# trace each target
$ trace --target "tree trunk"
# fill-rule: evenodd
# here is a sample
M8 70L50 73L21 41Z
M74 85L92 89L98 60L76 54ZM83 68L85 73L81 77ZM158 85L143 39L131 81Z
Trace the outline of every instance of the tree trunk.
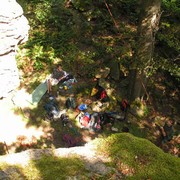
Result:
M130 74L130 79L128 95L129 101L133 101L135 99L139 97L141 98L144 94L144 87L145 87L147 83L148 71L149 67L151 64L153 56L155 37L155 35L158 29L160 16L160 12L161 0L147 0L149 1L142 0L140 3L141 10L140 11L139 23L137 33L137 43L135 52L134 57L134 63L131 67Z

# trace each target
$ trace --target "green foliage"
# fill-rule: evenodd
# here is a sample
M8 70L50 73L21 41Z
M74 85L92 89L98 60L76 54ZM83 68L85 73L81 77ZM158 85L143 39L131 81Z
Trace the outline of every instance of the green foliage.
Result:
M180 17L180 2L177 0L163 0L162 3L162 8L165 12L164 15L169 21L174 22L174 20L177 20L177 22Z
M162 70L166 72L167 72L178 81L180 81L179 66L177 61L176 61L180 51L180 42L179 38L180 30L179 20L180 14L180 5L179 1L173 0L163 0L162 3L162 8L163 12L161 18L160 28L157 34L156 39L157 40L155 50L155 57L153 65L154 69L152 68L155 73L158 70Z
M23 0L18 0L22 5L31 27L29 34L29 41L20 48L25 51L19 51L18 59L19 67L28 66L32 63L35 70L44 70L48 65L48 70L52 63L62 61L64 69L75 74L77 74L86 78L92 78L100 66L109 64L110 59L119 62L122 68L128 70L131 64L133 51L136 46L135 35L138 16L138 0L122 0L106 1L113 15L119 26L119 33L115 27L111 17L105 5L104 0L99 0L95 1L89 0L72 0L72 7L66 8L63 0L31 0L27 1ZM173 157L164 153L159 149L146 140L137 138L129 134L118 134L109 137L101 143L100 151L107 153L112 157L112 163L117 169L121 167L121 163L127 165L132 168L134 173L132 177L126 177L129 179L174 179L179 179L178 171L179 161ZM173 0L163 0L162 5L163 14L161 18L160 28L156 36L155 56L148 71L150 76L160 70L169 72L171 76L179 78L179 67L176 59L179 53L179 17L179 1ZM37 174L37 178L48 179L55 179L58 177L65 178L65 175L76 175L76 172L80 173L84 171L83 163L78 159L60 159L52 157L43 159L38 162L34 162L26 169L26 173L31 173L29 180ZM79 84L75 91L79 96L90 94L89 84ZM141 130L134 126L130 127L134 135L143 137L147 136ZM148 114L148 108L144 105L143 110L143 116ZM66 172L62 175L58 172ZM142 104L138 104L140 108Z
M99 67L99 60L101 65L104 63L108 66L109 60L113 60L121 64L121 67L128 71L133 60L132 56L136 47L136 28L139 11L139 2L136 0L124 0L106 1L114 18L119 26L119 30L116 29L112 18L105 4L104 0L93 1L91 0L77 0L71 1L71 6L67 8L64 0L49 0L43 1L34 0L28 1L18 0L22 5L31 27L29 41L22 48L26 48L26 52L24 56L20 55L21 60L17 62L21 62L23 58L33 62L34 69L37 70L43 69L55 62L62 61L67 70L75 74L80 74L87 77L93 77L94 73ZM179 13L180 11L179 2L175 0L162 0L162 13L159 31L156 35L155 54L150 66L144 68L148 72L148 76L152 76L159 70L167 71L173 77L179 80L177 57L180 49L179 36L180 25L178 24L179 20Z
M48 21L50 17L51 13L51 3L47 1L43 2L45 3L38 3L36 6L34 13L37 21L39 21L39 23L44 24L46 24Z
M10 174L16 179L25 179L29 180L36 179L44 179L48 180L53 179L65 179L69 177L76 177L80 176L83 178L87 179L86 175L87 171L84 166L84 162L79 158L74 156L75 157L65 158L61 158L50 156L45 156L38 160L32 160L28 165L23 167L21 165L11 166L7 164L0 164L0 169L6 170L11 169L11 170Z
M88 96L90 94L91 90L89 86L89 84L85 83L79 83L78 85L73 88L76 90L74 90L76 94L80 97L85 97L87 95Z
M30 24L31 29L30 32L29 41L20 49L26 48L26 54L17 56L22 58L19 62L28 57L33 63L34 69L37 70L44 69L48 65L52 64L56 61L63 61L66 68L74 73L82 74L82 76L93 77L94 73L98 67L96 61L100 59L104 61L101 62L109 61L109 57L113 56L117 61L122 54L126 54L126 47L123 46L121 40L117 38L106 39L102 36L108 36L109 32L116 33L112 19L103 1L99 1L95 2L90 0L82 1L72 1L73 6L70 8L65 7L64 1L53 0L55 1L46 0L42 3L41 1L26 1L20 0L19 2L24 6L23 8ZM118 17L117 8L120 7L126 9L126 6L133 8L134 6L134 1L127 3L125 1L121 1L116 8L116 3L111 4L108 2L112 7L111 9L113 14ZM128 32L129 37L131 31L122 26L123 27L122 32L124 35ZM93 39L99 39L96 43ZM78 12L73 10L79 10Z
M68 176L77 176L84 171L85 173L86 171L84 167L84 164L80 159L75 157L73 158L63 158L49 157L47 156L38 161L34 161L32 164L41 172L40 177L41 175L42 179L64 179ZM35 175L31 176L34 177L34 176ZM32 177L28 178L31 179L31 178Z
M23 57L27 56L31 58L34 63L34 68L38 70L43 68L48 64L52 64L55 60L59 59L60 61L60 57L67 51L66 49L68 45L68 44L74 37L73 28L71 28L71 24L72 20L69 13L66 9L63 10L64 7L57 1L54 5L52 1L45 1L44 3L31 1L27 6L27 3L26 6L30 7L27 9L33 9L31 16L27 16L28 19L31 27L30 36L29 41L21 48L25 48L27 49L26 53ZM62 10L58 11L60 7ZM68 18L69 22L65 20L67 20ZM61 17L63 18L58 18Z
M75 8L81 11L86 11L92 7L92 0L73 0L72 2Z
M141 118L145 117L149 114L149 110L147 105L146 105L145 101L141 101L138 97L134 102L132 102L131 106L132 110L133 108L139 118Z
M132 21L137 22L138 18L139 11L139 7L138 3L140 3L136 0L122 0L119 2L118 0L118 4L121 4L121 7L122 11L121 12L122 14L127 16L128 14L128 16Z
M89 51L85 52L87 51L79 51L78 56L76 60L76 64L77 62L79 66L78 67L78 71L80 75L81 73L81 76L93 77L95 69L92 68L95 67L95 62L93 58L94 58L96 54L94 53L96 52Z

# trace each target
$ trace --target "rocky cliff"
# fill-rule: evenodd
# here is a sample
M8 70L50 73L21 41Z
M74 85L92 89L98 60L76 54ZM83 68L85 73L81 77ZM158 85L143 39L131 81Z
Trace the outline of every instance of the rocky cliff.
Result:
M0 63L0 84L1 82L0 89L0 98L5 97L7 96L9 92L18 87L19 83L19 78L18 71L16 63L16 57L15 59L16 54L17 46L21 43L25 42L28 38L28 32L29 28L28 21L23 14L23 10L21 6L15 1L17 0L7 0L2 3L1 2L0 11Z

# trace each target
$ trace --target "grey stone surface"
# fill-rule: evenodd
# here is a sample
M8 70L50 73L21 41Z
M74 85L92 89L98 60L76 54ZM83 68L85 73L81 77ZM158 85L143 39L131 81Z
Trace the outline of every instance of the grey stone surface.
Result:
M30 161L33 160L37 160L41 158L45 155L59 157L64 157L68 158L73 157L75 155L81 158L85 163L85 168L89 171L96 174L105 175L111 171L112 171L112 167L108 167L105 163L110 162L110 158L104 155L97 154L96 149L96 145L92 143L94 142L90 142L82 146L75 147L69 148L47 149L31 149L18 153L14 153L1 156L0 157L0 163L6 163L10 165L16 165L20 164L22 166L27 166ZM5 175L11 176L13 174L18 174L18 172L16 168L12 168L14 169L7 170L7 169L3 172L5 172L4 176Z
M9 176L8 175L8 174L1 170L0 171L0 180L10 180Z
M28 21L23 14L23 12L22 7L15 1L17 0L7 0L2 3L1 2L0 11L0 63L0 83L1 81L0 90L0 98L8 96L8 93L14 89L18 87L20 81L19 80L19 76L15 58L16 54L17 46L22 43L26 41L27 41L29 28Z

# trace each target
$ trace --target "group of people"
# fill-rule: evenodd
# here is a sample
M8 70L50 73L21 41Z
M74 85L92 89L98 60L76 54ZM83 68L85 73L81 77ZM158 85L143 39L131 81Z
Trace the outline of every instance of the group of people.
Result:
M53 71L53 72L47 80L47 93L50 94L51 94L52 90L52 86L54 86L60 83L62 83L73 77L72 75L67 73L66 71L62 70L62 67L59 63L56 68ZM174 130L173 128L174 122L173 120L168 120L163 127L160 128L162 136L162 142L165 143L169 141L173 138ZM106 91L103 87L99 85L99 79L96 79L97 82L94 88L92 89L91 96L95 97L96 100L100 100L102 102L106 102L110 99L109 98ZM123 100L125 101L121 102L121 110L124 111L125 111L130 107L127 101L128 100Z
M54 116L55 119L60 118L61 120L60 115L62 114L61 111L58 110L57 103L55 103L55 99L51 95L52 90L52 86L54 86L60 84L61 84L71 78L72 78L72 75L67 73L66 71L62 70L62 67L59 63L56 68L53 70L52 74L48 77L47 82L47 92L49 95L49 102L45 104L44 108L49 114L49 116L51 119L52 120ZM93 93L92 91L91 96L95 98L95 100L98 100L102 102L103 103L109 101L109 98L106 91L103 87L99 85L99 81L100 80L96 79L96 84L94 88L93 89ZM66 104L65 104L67 109L68 108L71 106L72 106L72 99L74 98L67 98ZM101 124L102 126L102 122L106 124L108 122L107 118L102 118L101 118ZM91 117L95 117L94 124L97 119L95 115ZM82 109L80 108L79 110L81 111ZM95 124L92 126L95 127ZM82 106L84 105L83 103ZM81 107L80 105L79 107ZM105 117L105 114L104 116ZM110 115L109 116L110 118ZM111 118L112 120L112 117ZM103 119L103 122L102 120Z
M60 83L62 83L74 77L72 75L67 73L66 71L62 70L62 67L59 63L55 69L54 68L52 73L47 79L47 93L50 94L51 94L52 90L52 86L54 86ZM99 81L100 80L96 79L97 82L95 87L94 87L92 91L91 96L95 97L96 99L101 101L102 102L106 102L110 99L109 98L106 91L103 87L99 85Z

